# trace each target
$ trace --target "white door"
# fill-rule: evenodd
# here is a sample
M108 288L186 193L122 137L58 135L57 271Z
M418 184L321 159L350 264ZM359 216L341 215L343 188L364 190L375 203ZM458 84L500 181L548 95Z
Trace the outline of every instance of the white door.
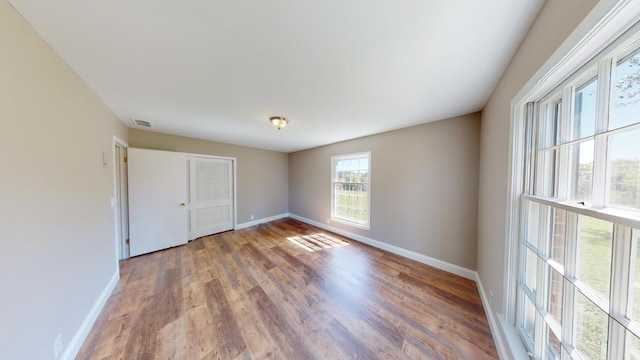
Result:
M115 151L116 155L115 159L116 177L116 191L118 211L118 231L120 250L120 259L125 259L130 257L129 248L129 225L128 202L127 163L126 165L127 153L127 148L119 144L115 144Z
M135 256L187 243L188 230L187 199L188 160L186 155L180 153L142 149L128 148L129 209L130 255Z
M233 216L234 212L233 191L233 160L229 159L191 156L189 160L190 174L189 195L189 240L216 233L233 229Z

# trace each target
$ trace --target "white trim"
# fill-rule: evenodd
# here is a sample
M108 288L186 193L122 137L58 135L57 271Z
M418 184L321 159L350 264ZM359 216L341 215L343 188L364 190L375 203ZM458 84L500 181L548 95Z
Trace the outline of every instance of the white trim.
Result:
M329 219L334 222L340 223L348 226L361 229L367 231L372 231L371 227L366 225L360 224L346 220L340 218L332 217Z
M640 19L640 2L632 0L601 0L542 66L530 79L514 98L511 103L512 107L523 104L531 99L538 99L544 96L546 92L556 87L555 86L547 87L548 84L558 85L607 46Z
M491 304L486 295L484 287L478 274L476 273L475 281L478 289L483 306L490 328L498 354L500 359L516 359L517 357L513 356L513 350L508 343L508 337L502 336L505 329L501 328L505 325L500 322L499 324L496 319L496 315L491 308ZM521 350L526 354L523 346L521 346Z
M524 116L524 106L511 107L511 118L510 145L508 170L511 175L508 180L508 187L506 214L507 219L506 226L505 252L503 260L504 262L505 274L503 278L503 292L502 297L503 307L502 311L506 319L510 323L515 323L515 311L516 285L514 279L517 275L518 263L518 254L519 224L520 214L519 207L520 203L518 197L522 190L522 186L525 175L523 166L525 147L522 141L515 140L525 138L525 123L515 120Z
M72 360L76 357L86 338L116 286L120 278L119 270L114 273L114 274L101 293L85 318L69 343L60 357L59 360Z
M312 220L293 214L289 214L289 217L344 236L352 239L372 246L422 263L463 277L475 281L477 278L477 273L472 270L434 258L392 245L343 230Z
M234 231L237 228L238 224L238 218L237 213L238 209L237 202L237 159L233 158L232 162L233 170L233 199L234 215L233 226Z
M521 198L529 201L538 203L572 212L610 222L624 225L635 228L640 228L640 217L638 211L628 211L612 208L596 208L583 206L570 201L560 201L555 199L523 194L522 193Z
M115 263L116 271L119 271L119 262L121 258L122 250L120 239L121 234L119 231L120 215L118 210L120 200L117 191L117 176L118 172L116 168L118 165L118 161L116 161L116 145L128 149L129 145L124 141L115 135L113 135L112 140L112 160L113 166L112 165L113 174L113 194L112 199L114 199L113 207L115 235L115 251L116 259Z
M530 355L527 351L516 329L508 323L506 319L501 314L497 314L499 326L497 333L504 339L502 344L506 344L508 353L504 354L504 359L525 359L529 360L531 359Z
M238 230L258 225L264 223L273 221L289 217L291 215L287 213L282 213L284 214L281 214L265 218L254 220L252 221L239 224L236 224L235 229L236 230Z

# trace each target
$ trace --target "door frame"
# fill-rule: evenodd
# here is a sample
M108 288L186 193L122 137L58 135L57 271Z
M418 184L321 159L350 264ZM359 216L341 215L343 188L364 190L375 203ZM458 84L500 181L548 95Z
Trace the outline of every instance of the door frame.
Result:
M117 177L119 172L117 168L121 165L120 160L117 156L116 148L118 147L123 148L128 150L129 146L125 141L114 135L113 138L112 152L113 174L113 196L111 201L113 206L115 239L116 268L119 270L119 261L125 259L123 250L126 245L126 239L121 239L122 231L121 227L122 225L120 210L121 207L128 207L128 203L121 203L121 197L118 191L118 182L121 180Z

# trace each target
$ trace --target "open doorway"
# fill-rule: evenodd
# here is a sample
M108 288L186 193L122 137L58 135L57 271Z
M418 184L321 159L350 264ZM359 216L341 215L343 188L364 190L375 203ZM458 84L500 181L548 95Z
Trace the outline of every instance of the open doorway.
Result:
M116 230L116 247L119 260L130 258L129 241L129 223L128 190L128 179L127 156L127 151L128 145L114 136L114 162L115 184L115 204Z

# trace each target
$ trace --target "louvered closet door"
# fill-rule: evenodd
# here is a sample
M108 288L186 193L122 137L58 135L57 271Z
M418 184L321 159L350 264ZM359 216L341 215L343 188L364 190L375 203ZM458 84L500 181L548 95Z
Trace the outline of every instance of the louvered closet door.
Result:
M189 191L190 195L189 208L189 240L208 235L233 229L233 216L234 212L233 195L233 161L229 159L208 158L200 157L191 157L189 161L190 171L190 181Z

